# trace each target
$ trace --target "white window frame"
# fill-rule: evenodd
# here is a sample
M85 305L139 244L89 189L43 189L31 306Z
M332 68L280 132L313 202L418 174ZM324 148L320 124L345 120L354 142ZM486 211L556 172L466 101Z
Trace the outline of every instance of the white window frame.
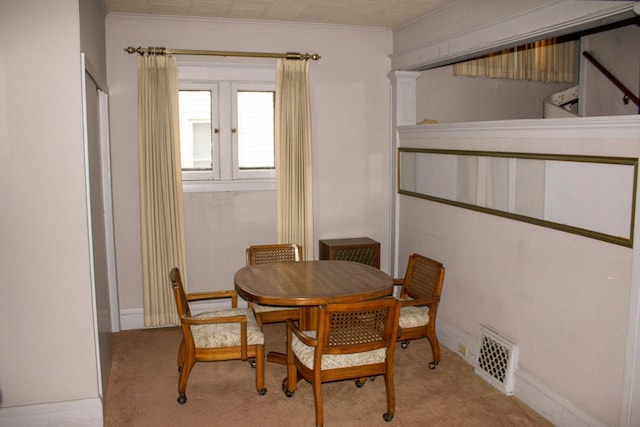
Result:
M178 62L179 90L212 90L212 124L211 122L213 171L183 171L183 192L249 191L275 190L275 170L240 170L238 166L237 133L233 133L231 129L237 129L236 106L236 91L241 90L275 91L275 64L245 64L190 62Z

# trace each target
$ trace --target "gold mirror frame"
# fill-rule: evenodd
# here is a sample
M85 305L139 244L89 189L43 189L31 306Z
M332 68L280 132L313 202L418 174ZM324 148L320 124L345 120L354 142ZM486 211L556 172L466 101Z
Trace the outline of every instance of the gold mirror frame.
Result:
M498 216L575 234L627 247L633 247L633 241L638 165L638 158L575 155L545 154L457 150L411 148L402 147L397 150L397 192L401 194ZM544 167L547 167L549 161L569 162L632 167L632 176L633 182L620 182L625 186L631 188L630 198L624 198L629 206L628 235L615 235L600 230L587 228L566 223L561 223L543 218L539 218L505 210L489 207L432 194L427 194L417 191L417 183L414 183L414 189L408 189L408 185L403 187L402 177L403 171L401 158L404 153L448 155L495 159L538 160L544 161ZM596 193L590 202L597 203L599 198ZM546 203L546 193L543 199ZM456 181L450 185L457 185Z

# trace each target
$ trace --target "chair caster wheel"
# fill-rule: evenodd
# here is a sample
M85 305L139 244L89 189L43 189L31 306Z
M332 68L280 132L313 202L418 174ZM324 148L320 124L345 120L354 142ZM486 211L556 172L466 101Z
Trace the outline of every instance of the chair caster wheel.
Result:
M393 421L392 420L394 416L393 414L385 413L383 416L384 420L387 422Z
M257 390L259 395L265 395L267 393L267 389L266 388L262 388L262 389Z
M434 370L436 368L437 364L436 362L430 362L428 365L428 366L430 370Z
M295 392L294 391L284 390L284 392L285 396L289 398L293 396Z
M253 360L249 360L248 362L252 368L256 368L256 363L255 359Z
M401 348L404 349L406 349L407 348L409 343L407 342L409 341L403 341L401 344Z
M177 400L178 403L180 404L184 404L186 403L187 399L185 394L180 394Z
M359 379L355 381L355 385L359 388L362 388L365 384L365 382L360 380L361 379Z
M370 376L369 379L371 381L375 381L376 377L377 376Z

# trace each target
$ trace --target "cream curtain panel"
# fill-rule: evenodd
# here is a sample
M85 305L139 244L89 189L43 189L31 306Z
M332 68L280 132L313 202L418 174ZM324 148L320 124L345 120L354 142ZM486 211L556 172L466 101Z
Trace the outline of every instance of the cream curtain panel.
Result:
M287 60L279 59L277 63L276 77L275 138L277 213L277 238L280 243L297 243L303 246L304 259L314 260L313 212L312 189L312 156L309 76L309 60Z
M139 169L144 315L144 326L159 326L179 323L176 307L168 276L170 269L176 266L186 273L186 258L179 137L178 93L176 60L173 56L144 55L138 57L138 79Z
M577 42L573 40L561 42L556 39L549 39L534 42L517 48L504 50L503 51L453 65L453 76L479 76L493 78L513 79L552 82L576 82Z

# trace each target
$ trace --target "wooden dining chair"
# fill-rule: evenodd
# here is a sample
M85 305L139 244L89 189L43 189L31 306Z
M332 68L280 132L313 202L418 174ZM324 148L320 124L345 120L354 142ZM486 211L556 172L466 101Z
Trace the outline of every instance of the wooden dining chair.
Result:
M187 402L186 387L190 372L196 362L203 362L225 360L247 360L255 357L256 374L255 378L256 388L260 395L264 395L267 391L264 385L264 336L256 321L251 309L237 308L237 293L233 290L205 292L185 294L179 268L173 268L170 273L170 278L172 285L177 308L180 318L183 337L179 348L177 362L179 372L178 393L179 391L178 403L183 404ZM231 308L205 312L192 315L189 304L193 301L212 300L212 299L231 298Z
M297 262L303 260L302 250L300 245L292 243L290 244L277 244L253 245L246 249L246 263L248 266L255 265L268 264L280 262ZM297 307L289 307L262 305L249 302L249 306L253 309L259 326L262 328L264 323L270 323L283 322L288 319L299 319L301 310Z
M387 409L383 416L386 421L391 421L395 412L395 397L393 377L393 364L400 305L398 300L391 298L387 298L351 303L328 304L320 307L317 331L301 331L294 320L287 320L287 382L283 384L285 395L292 397L297 387L298 374L312 384L315 403L316 426L323 426L323 412L322 382L363 378L384 374L387 402Z
M394 285L402 286L399 296L401 303L399 326L401 332L397 339L401 342L401 346L406 349L410 340L427 337L432 350L433 360L429 364L429 369L435 369L440 360L440 348L436 332L436 318L444 281L445 269L441 263L425 256L415 253L410 255L404 279L394 279Z

